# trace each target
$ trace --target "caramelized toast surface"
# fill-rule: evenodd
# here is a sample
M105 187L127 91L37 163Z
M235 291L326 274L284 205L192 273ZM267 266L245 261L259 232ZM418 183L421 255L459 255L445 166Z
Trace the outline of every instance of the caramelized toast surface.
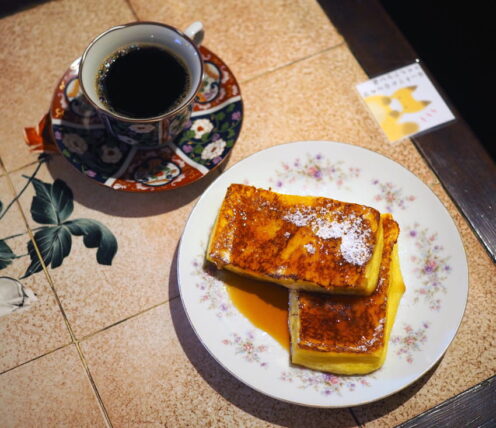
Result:
M377 284L382 251L382 228L379 211L366 206L320 197L285 195L266 190L239 184L232 184L228 189L211 236L207 252L207 259L222 268L261 280L271 281L290 288L321 292L366 295L372 293Z
M382 218L384 233L384 245L377 288L370 296L333 296L315 293L290 291L290 309L289 320L290 326L292 362L312 368L339 374L364 374L378 369L384 362L390 333L401 297L405 289L400 270L396 244L399 233L399 227L390 214L384 214Z

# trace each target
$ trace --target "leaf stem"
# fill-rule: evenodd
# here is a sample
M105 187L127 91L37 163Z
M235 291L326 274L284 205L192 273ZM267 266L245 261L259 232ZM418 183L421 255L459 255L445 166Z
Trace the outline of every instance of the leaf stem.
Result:
M28 181L14 199L9 203L5 209L0 215L0 220L2 219L10 208L20 197L35 177L41 166L45 161L45 159L40 159L40 160L34 172L30 177L23 175L23 177L28 178Z

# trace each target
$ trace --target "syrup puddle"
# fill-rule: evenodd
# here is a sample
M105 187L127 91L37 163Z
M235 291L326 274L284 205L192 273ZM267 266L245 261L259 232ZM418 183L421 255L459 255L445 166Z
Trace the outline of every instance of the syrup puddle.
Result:
M288 324L288 308L289 290L279 285L256 280L238 275L227 271L219 272L219 279L223 281L230 297L234 305L243 315L249 319L252 324L266 332L271 336L287 350L289 351L290 343Z

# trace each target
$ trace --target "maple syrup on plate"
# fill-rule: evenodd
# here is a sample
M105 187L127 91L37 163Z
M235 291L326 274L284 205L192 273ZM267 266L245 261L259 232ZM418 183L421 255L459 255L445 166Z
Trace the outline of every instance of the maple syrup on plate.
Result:
M271 336L287 350L289 351L290 341L288 325L288 308L289 290L279 285L256 280L226 271L221 271L218 276L225 284L229 295L235 307L246 317L250 320L252 324L266 332Z

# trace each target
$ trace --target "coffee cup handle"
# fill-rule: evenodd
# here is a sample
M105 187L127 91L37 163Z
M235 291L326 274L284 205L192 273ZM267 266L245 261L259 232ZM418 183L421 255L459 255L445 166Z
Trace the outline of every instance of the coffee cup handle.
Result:
M205 34L203 25L201 22L197 21L188 26L184 31L184 33L198 46L202 43Z

